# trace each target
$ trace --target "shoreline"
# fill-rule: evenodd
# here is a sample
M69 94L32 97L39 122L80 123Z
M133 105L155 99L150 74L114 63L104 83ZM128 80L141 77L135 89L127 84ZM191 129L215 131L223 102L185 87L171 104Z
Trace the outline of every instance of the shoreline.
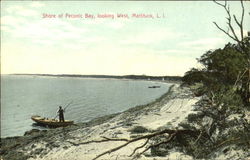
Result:
M177 100L178 105L182 103L178 102L178 96L182 97L186 95L190 101L190 95L191 93L186 90L188 89L180 89L179 84L175 84L170 86L168 91L160 97L154 101L145 105L136 106L125 111L117 113L96 118L88 122L84 123L77 123L76 125L63 128L59 128L50 130L40 131L35 130L31 131L25 136L11 137L5 138L1 138L1 142L3 147L0 153L1 156L10 158L15 160L15 151L18 151L19 155L25 159L54 159L54 150L61 149L55 152L61 152L63 153L70 148L76 147L69 144L72 140L79 139L81 142L85 136L84 141L98 138L103 134L107 134L107 137L114 136L125 137L130 135L129 130L136 126L144 126L150 130L154 130L160 127L165 127L170 124L165 120L173 120L174 118L170 116L168 112L166 112L169 102ZM183 120L185 116L184 116L178 120L175 119L172 127L177 127L179 122ZM91 159L96 153L89 153L84 155L86 155L86 159ZM84 147L94 147L96 146L88 145ZM182 116L182 112L175 111ZM72 157L63 158L71 160ZM100 148L95 150L101 152ZM69 156L75 156L74 153ZM161 116L161 112L165 113ZM118 127L121 130L117 131ZM45 149L50 147L50 150ZM165 106L165 112L163 111ZM183 111L186 109L184 107Z
M182 76L157 76L139 75L89 75L71 74L2 74L1 76L5 75L14 76L30 76L45 77L49 77L66 78L89 78L106 79L112 79L129 80L137 80L154 81L163 81L175 83L180 83L182 78Z
M97 124L95 123L100 124L97 122L102 122L102 120L106 120L113 117L114 116L116 116L125 112L129 112L131 110L138 110L142 108L140 107L151 105L154 103L155 103L167 95L168 95L172 87L176 84L179 84L177 83L170 83L170 84L169 88L167 92L163 94L159 97L154 100L153 101L146 104L140 105L135 106L124 111L119 112L115 113L113 113L106 115L98 117L95 118L85 122L80 122L76 123L75 122L73 126L81 125L83 124L89 126ZM0 137L1 139L10 138L23 137L25 133L23 133L23 135L14 136ZM55 128L46 128L42 130L47 130L49 131L55 129ZM31 128L31 130L27 130L26 132L28 132L32 130ZM156 82L158 81L154 81L152 82ZM164 82L167 83L169 82ZM162 83L164 83L163 81ZM41 129L40 131L42 131Z
M150 79L150 80L146 78L129 78L126 76L111 76L99 77L95 75L82 75L78 76L64 75L52 75L28 74L3 74L0 76L7 76L30 77L48 78L53 78L51 79L58 78L68 78L85 79L102 80L113 80L130 81L138 81L153 82L164 83L177 84L181 84L182 82L181 77L179 76L147 76L149 77L158 78L156 79ZM163 80L159 79L159 77L167 77L167 78ZM171 79L171 77L175 77L173 78L175 79ZM174 78L178 77L177 79Z
M123 111L127 110L127 108L132 107L136 107L137 104L145 104L149 102L155 101L155 99L156 99L163 94L166 94L164 93L168 92L168 87L172 85L172 83L153 81L138 80L130 79L127 80L123 79L112 79L111 82L113 81L112 80L121 82L122 84L122 81L126 81L135 82L136 84L140 84L141 83L145 84L145 89L148 86L155 85L152 83L157 83L162 86L161 93L156 96L154 96L149 100L145 99L145 102L139 103L133 105L129 105L126 109L125 107L122 108L125 108L121 110L117 109L114 111L117 113L123 112ZM16 132L18 134L12 134L15 133L15 130L14 131L12 126L12 132L9 132L9 135L7 132L3 132L2 136L0 137L3 138L17 136L22 136L25 132L30 130L35 127L26 127L26 126L31 124L31 121L30 124L23 124L24 128L23 126L22 132ZM79 120L75 122L79 123L84 122L88 122L93 118L95 118L97 114L93 116L85 120L85 119L81 121ZM97 80L106 81L110 80L111 79L105 78L94 78ZM71 79L75 79L74 77L61 77L64 78ZM25 120L30 120L30 117L27 117L27 115ZM150 94L150 92L146 90L148 93L146 94ZM55 77L47 77L50 78L57 78ZM83 80L83 82L85 82L84 79L86 78L82 78ZM24 77L23 76L19 75L17 76L22 77ZM106 116L108 114L110 114L105 112ZM105 114L103 114L98 115L101 116ZM46 77L41 77L42 78L48 78ZM24 76L25 77L27 77L28 76ZM109 113L112 114L112 113L113 112ZM15 76L17 75L12 75ZM30 116L32 115L31 113ZM40 80L40 76L39 78ZM77 79L79 78L75 78ZM110 84L112 85L112 83ZM158 92L157 90L156 92ZM72 117L71 119L73 119ZM6 125L7 127L7 124Z

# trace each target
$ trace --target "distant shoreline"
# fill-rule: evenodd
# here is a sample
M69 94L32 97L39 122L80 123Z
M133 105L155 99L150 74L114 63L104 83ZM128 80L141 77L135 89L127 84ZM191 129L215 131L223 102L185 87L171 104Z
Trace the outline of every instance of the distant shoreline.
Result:
M182 81L182 77L180 76L156 76L138 75L125 75L121 76L107 75L89 75L71 74L5 74L8 75L27 76L38 76L55 77L64 77L81 78L97 78L120 79L137 80L161 81L162 82L180 82Z

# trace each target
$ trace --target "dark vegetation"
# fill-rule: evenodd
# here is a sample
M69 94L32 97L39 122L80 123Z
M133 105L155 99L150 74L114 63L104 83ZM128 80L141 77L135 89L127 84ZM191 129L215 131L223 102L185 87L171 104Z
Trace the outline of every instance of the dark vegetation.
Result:
M133 135L134 132L135 134L138 133L145 133L150 131L146 128L142 126L137 126L133 127L130 131Z
M239 21L236 16L231 14L229 7L226 1L224 4L216 2L215 3L224 8L228 16L227 18L227 22L229 30L227 32L214 22L217 28L224 32L228 36L236 42L235 44L228 43L222 48L208 51L199 58L198 61L204 67L200 68L194 68L187 72L183 78L183 85L191 87L197 96L202 96L202 98L199 102L198 114L189 115L188 120L188 124L182 124L183 127L197 130L200 130L200 136L196 139L189 139L187 146L189 147L181 147L185 152L196 158L213 158L213 153L217 151L222 150L224 154L230 150L241 150L246 153L249 151L250 145L250 132L249 118L250 102L250 88L249 84L250 80L250 37L249 32L247 37L243 37L243 26L244 8L243 3L241 0L242 12L242 16ZM238 26L241 32L240 36L235 35L235 30L232 26L232 21L233 19Z
M240 96L242 101L246 106L250 106L250 93L249 89L250 75L250 32L248 32L248 36L244 37L243 34L243 22L245 10L244 8L243 1L241 1L242 11L241 19L239 21L236 16L231 14L229 6L226 2L223 4L213 1L224 9L229 17L227 17L228 31L226 31L219 26L214 22L217 28L223 32L229 37L236 42L235 44L227 43L224 48L217 49L208 51L199 58L198 61L204 68L194 68L187 72L183 78L184 84L190 84L201 83L200 91L206 92L209 97L214 96L214 93L223 92L231 92ZM232 25L233 21L232 16L236 24L237 24L240 31L240 36L236 36L235 30Z

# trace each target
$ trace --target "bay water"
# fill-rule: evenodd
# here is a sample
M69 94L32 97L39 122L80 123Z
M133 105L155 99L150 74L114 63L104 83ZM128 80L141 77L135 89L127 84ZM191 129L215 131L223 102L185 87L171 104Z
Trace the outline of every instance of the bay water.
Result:
M32 115L38 115L50 118L56 118L57 112L59 106L65 107L70 103L69 107L66 108L65 119L70 120L74 120L75 123L82 122L86 122L94 118L110 114L124 111L135 106L149 103L160 97L163 94L167 92L171 84L152 81L132 80L115 79L85 78L34 76L8 75L1 75L1 137L20 136L26 131L36 127L31 124L35 123L30 119ZM152 89L147 86L159 85L162 87Z

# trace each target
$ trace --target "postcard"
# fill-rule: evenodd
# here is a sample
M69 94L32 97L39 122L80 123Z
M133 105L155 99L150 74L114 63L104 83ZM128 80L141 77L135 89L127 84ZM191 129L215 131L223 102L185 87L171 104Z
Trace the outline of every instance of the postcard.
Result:
M44 159L61 160L78 159L117 159L121 160L134 159L249 159L249 128L250 116L249 107L250 97L249 86L250 28L249 1L59 1L35 1L1 1L1 144L0 155L1 159Z

